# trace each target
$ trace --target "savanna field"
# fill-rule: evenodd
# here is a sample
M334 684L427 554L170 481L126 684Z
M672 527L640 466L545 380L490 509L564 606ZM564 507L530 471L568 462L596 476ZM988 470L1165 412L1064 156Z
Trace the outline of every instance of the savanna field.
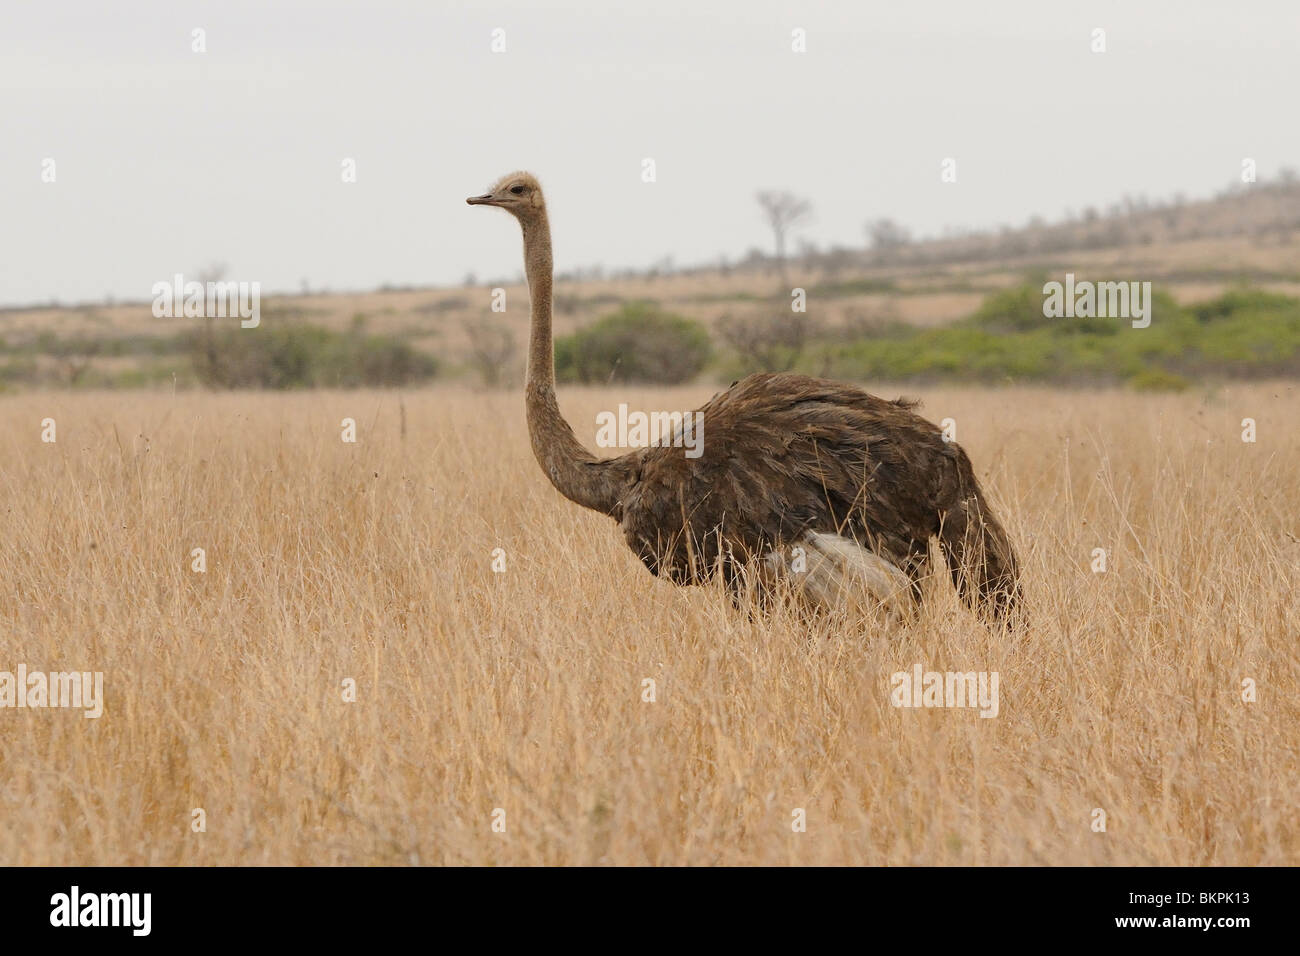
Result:
M0 709L0 864L932 864L1271 865L1300 863L1300 523L1300 447L1295 383L1233 384L1166 393L1038 387L892 388L872 383L873 392L917 396L928 419L951 418L1023 560L1027 621L1020 634L987 629L959 604L946 577L933 577L920 615L892 630L834 619L811 622L781 608L765 619L737 611L720 588L680 589L649 577L612 522L561 499L530 456L520 393L454 387L354 392L36 391L0 397L0 669L103 671L105 710L98 720L70 710ZM1000 673L1000 713L988 720L969 709L897 709L890 704L890 674L923 668ZM590 448L598 410L695 408L714 388L560 388L560 406ZM356 420L356 443L341 441L343 418ZM1243 418L1255 420L1256 442L1242 442ZM55 419L57 441L41 441L45 418ZM791 830L795 810L805 811L806 833Z

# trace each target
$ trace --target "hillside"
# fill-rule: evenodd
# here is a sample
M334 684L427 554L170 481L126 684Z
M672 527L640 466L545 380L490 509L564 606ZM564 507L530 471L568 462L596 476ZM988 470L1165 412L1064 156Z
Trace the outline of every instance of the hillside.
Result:
M882 328L946 326L974 316L993 294L1070 271L1081 278L1149 280L1181 306L1204 303L1237 286L1300 297L1300 184L1285 180L1231 189L1210 200L1155 203L1136 199L1055 222L857 250L810 251L789 264L790 283L806 289L809 306L798 335L811 341L819 336L838 344L873 339ZM518 278L505 284L506 313L491 312L492 285L266 297L261 303L262 327L224 340L254 352L277 328L309 326L332 331L330 367L346 368L352 348L402 353L380 364L424 369L428 375L503 383L518 380L527 321L526 290ZM203 319L155 319L147 301L133 303L0 309L0 388L63 386L106 387L196 383L195 340ZM718 341L715 377L724 378L738 368L734 331L788 322L789 290L781 287L773 261L754 255L740 265L594 278L557 277L556 334L570 333L637 300L703 324ZM348 384L329 377L308 384ZM386 384L382 378L356 384Z

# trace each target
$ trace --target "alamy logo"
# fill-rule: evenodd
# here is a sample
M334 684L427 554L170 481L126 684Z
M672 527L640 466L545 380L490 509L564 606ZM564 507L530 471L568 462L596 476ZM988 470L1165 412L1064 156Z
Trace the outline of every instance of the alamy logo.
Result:
M20 664L16 674L8 671L0 671L0 708L60 708L83 709L85 718L92 719L100 717L103 712L103 672L51 672L33 671L29 673L26 664Z
M891 701L894 707L905 708L979 708L979 717L992 718L999 714L999 672L947 672L925 671L918 662L911 672L901 671L891 675Z
M1043 287L1044 300L1043 313L1046 318L1081 318L1102 317L1131 319L1132 328L1147 328L1151 321L1151 281L1108 282L1076 281L1073 273L1066 273L1065 282L1049 281Z
M56 927L131 927L135 936L148 936L151 931L151 893L81 893L78 886L73 885L68 893L56 893L51 898L50 925Z
M183 274L176 273L171 282L162 281L154 283L151 289L153 297L152 314L157 318L197 317L214 318L239 317L242 328L256 328L260 323L260 283L228 281L185 281Z
M684 448L686 458L699 458L703 451L703 415L699 412L655 412L629 411L626 403L618 405L618 412L602 411L596 415L597 434L596 445L602 448L677 447Z

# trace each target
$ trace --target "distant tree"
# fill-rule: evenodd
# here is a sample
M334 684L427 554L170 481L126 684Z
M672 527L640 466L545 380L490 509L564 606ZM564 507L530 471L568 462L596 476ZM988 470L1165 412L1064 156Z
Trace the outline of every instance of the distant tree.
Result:
M786 245L789 232L792 227L807 220L812 215L812 207L810 202L787 191L760 191L756 197L765 219L773 232L775 251L775 256L783 287L788 285L786 270Z
M501 385L517 354L517 341L509 326L502 322L475 320L465 323L465 330L470 343L469 363L476 368L486 386L493 388Z
M204 368L215 369L220 367L220 359L217 338L215 334L215 317L211 315L204 315L202 330L198 337L198 348L202 353L201 360L196 358L196 368L201 364ZM225 263L214 260L198 271L198 280L206 288L208 283L220 282L224 279L228 268Z
M745 373L760 371L787 371L795 367L809 342L821 329L808 313L763 312L743 315L725 314L718 319L715 328L720 338L734 350Z
M829 277L833 278L841 274L858 260L858 255L855 251L843 246L834 245L822 256L821 263L822 268Z
M875 220L866 223L866 233L871 246L878 251L889 251L908 245L911 241L911 233L904 227L888 217Z
M64 341L51 337L46 341L43 336L41 341L49 343L48 351L56 357L69 386L77 385L103 347L102 340L92 339L79 334ZM95 318L94 311L86 310L84 314L91 319Z

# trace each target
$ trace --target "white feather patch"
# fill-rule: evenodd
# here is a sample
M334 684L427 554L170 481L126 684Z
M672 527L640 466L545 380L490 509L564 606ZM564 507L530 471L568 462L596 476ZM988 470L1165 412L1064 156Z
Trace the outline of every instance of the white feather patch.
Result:
M801 542L804 552L801 570L775 551L766 556L767 570L788 581L794 591L810 602L830 610L843 610L860 615L874 615L883 611L889 621L901 620L911 605L911 582L902 570L864 547L852 538L829 533L809 532Z

